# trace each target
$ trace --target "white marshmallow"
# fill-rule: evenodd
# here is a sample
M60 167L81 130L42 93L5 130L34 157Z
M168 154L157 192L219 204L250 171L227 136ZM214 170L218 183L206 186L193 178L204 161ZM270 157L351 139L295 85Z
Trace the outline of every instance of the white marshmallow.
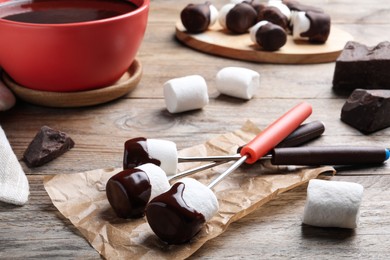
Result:
M144 164L135 168L142 170L148 176L151 186L151 195L149 199L149 201L155 197L163 193L168 191L170 189L170 185L166 176L165 172L159 167L154 164L150 163L146 164Z
M232 3L230 3L223 6L222 7L219 12L219 15L218 20L221 26L226 29L227 28L226 23L226 17L227 15L233 7L235 7L236 4Z
M217 73L216 80L216 87L219 92L223 94L231 96L248 100L251 99L260 85L260 74L257 72L246 68L236 67L227 67L222 69Z
M218 19L219 14L218 10L214 5L210 5L209 7L210 11L210 22L209 27L215 24Z
M196 109L200 109L207 105L209 101L207 84L203 77L196 75L192 75L184 77L172 79L166 82L163 87L164 89L164 95L165 101L167 108L170 113L177 113Z
M161 162L160 168L165 171L167 175L172 175L176 174L178 163L178 157L177 148L175 143L171 141L158 139L147 139L146 142L148 153L150 157L158 160Z
M268 23L268 21L264 20L262 21L261 21L257 23L253 26L251 27L249 31L250 37L252 41L252 42L257 44L256 35L257 31L264 25Z
M213 191L198 181L194 179L190 178L184 178L179 181L185 185L183 193L183 199L188 206L194 209L205 217L206 222L210 220L218 211L219 207L218 201Z
M291 24L293 28L293 39L301 39L305 37L301 37L301 33L307 32L309 30L310 26L310 20L306 17L305 12L297 11L299 12L292 12L291 19Z
M363 186L357 183L332 181L327 181L314 179L309 182L307 193L307 199L304 211L303 223L314 226L325 227L356 228L359 220L359 209L363 194Z
M271 0L268 2L268 6L272 6L277 8L286 16L289 21L291 17L291 10L286 6L288 5L283 4L281 0Z

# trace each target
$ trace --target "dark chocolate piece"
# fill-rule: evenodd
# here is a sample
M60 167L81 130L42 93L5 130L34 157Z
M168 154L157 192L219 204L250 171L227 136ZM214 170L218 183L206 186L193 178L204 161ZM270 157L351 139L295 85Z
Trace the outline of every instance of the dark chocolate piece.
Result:
M161 161L151 157L150 156L148 152L146 140L148 139L141 137L137 137L139 138L135 138L127 140L124 145L123 169L128 169L133 168L139 166L143 164L150 163L160 166L161 165Z
M65 133L51 128L47 126L43 126L40 130L36 135L24 153L23 160L29 168L41 166L51 161L60 156L69 150L74 147L74 141Z
M234 33L240 34L247 33L249 28L255 24L256 20L257 14L255 10L250 4L242 2L242 3L237 4L227 13L226 18L226 25L227 29Z
M379 89L375 90L355 89L352 93L343 106L341 113L341 120L365 134L369 134L382 129L386 128L390 126L390 90Z
M390 65L390 42L385 41L380 43L374 47L367 47L367 46L356 42L350 41L345 46L339 57L337 58L335 68L333 79L333 88L336 90L344 90L351 91L358 88L363 89L390 89L390 75L389 71Z
M288 29L288 19L277 7L271 6L267 6L258 14L257 21L261 21L265 20L277 25L278 25L284 29Z
M207 2L203 4L188 4L182 11L180 15L181 19L183 25L189 33L199 33L203 32L207 30L210 24L210 8L211 2Z
M305 12L310 11L321 13L325 12L322 10L324 9L314 6L313 6L302 4L298 1L290 0L283 0L282 3L286 5L291 11L301 11Z
M309 30L301 34L302 37L308 37L309 41L319 43L325 43L326 42L328 38L330 33L331 23L330 16L325 13L321 13L309 11L305 14L310 21L310 26Z
M275 51L279 49L286 44L287 40L287 34L285 30L281 27L278 25L269 22L264 25L263 25L257 30L256 35L256 40L257 42L264 50L269 51Z
M148 223L155 234L162 240L170 244L181 244L187 242L199 232L205 223L205 217L194 209L188 206L183 199L183 192L185 188L185 183L178 182L173 185L169 191L158 196L151 200L146 208L146 215Z
M145 172L139 169L126 169L116 174L109 179L106 185L106 195L109 202L118 217L123 218L138 218L144 215L145 208L150 198L152 189L149 178Z

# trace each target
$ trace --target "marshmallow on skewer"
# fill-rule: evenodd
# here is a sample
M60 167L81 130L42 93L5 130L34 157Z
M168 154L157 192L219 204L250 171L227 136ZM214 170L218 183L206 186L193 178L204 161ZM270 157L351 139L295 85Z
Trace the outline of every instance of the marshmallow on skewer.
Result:
M293 39L307 39L312 42L321 43L325 43L329 37L331 24L330 17L328 14L311 11L305 12L292 12L291 19L291 25L293 28Z
M239 98L248 100L252 98L256 91L260 86L260 74L257 72L246 68L236 67L227 67L222 69L217 73L216 78L216 86L218 91L223 94Z
M211 26L215 24L218 18L218 9L208 1L202 4L188 4L182 11L180 15L181 19L183 25L189 33L200 33L205 31Z
M196 75L192 75L179 78L172 79L166 82L163 86L164 92L164 96L167 109L170 113L177 113L191 110L200 109L207 105L209 101L207 84L205 80L202 76Z
M208 221L218 212L219 206L218 201L214 193L206 186L192 178L185 178L174 184L169 191L165 192L151 200L146 209L146 217L149 224L154 233L162 240L170 244L181 244L189 241L200 231L204 224Z
M286 44L287 40L287 34L285 30L280 26L264 20L259 22L250 29L250 36L252 41L260 46L267 51L275 51L279 49Z
M168 175L172 175L176 174L178 162L178 157L176 144L171 141L159 139L148 139L140 137L127 140L124 145L123 169L133 168L146 163L152 163L161 167Z
M159 167L151 163L149 163L133 168L124 170L116 174L109 179L106 185L106 193L108 201L118 217L123 218L138 218L143 216L145 208L148 202L156 196L169 190L170 185L164 171Z
M256 23L257 13L253 6L249 3L245 2L242 2L237 4L230 3L225 5L220 9L219 14L218 20L221 26L226 29L234 33L239 34L247 33L249 28Z
M303 223L314 226L324 227L357 228L359 217L359 209L363 194L363 186L357 183L333 181L329 181L313 179L309 183L307 191L307 199L304 210Z

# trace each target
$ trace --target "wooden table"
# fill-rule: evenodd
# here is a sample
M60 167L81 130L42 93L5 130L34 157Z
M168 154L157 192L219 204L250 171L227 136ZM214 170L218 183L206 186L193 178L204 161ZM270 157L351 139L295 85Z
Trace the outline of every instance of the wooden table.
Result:
M21 208L0 202L0 259L29 258L99 259L100 255L93 249L74 226L57 211L43 187L43 179L46 175L81 172L94 169L121 166L123 141L138 136L167 139L176 142L179 149L199 144L217 135L235 130L249 118L263 128L299 101L304 100L312 104L314 111L311 120L322 120L326 126L325 135L312 145L334 145L338 144L386 146L389 141L390 129L365 136L340 121L340 112L347 96L336 95L332 90L334 63L310 65L276 65L245 62L208 55L189 49L174 39L174 27L180 11L189 2L169 0L152 0L148 28L138 56L144 67L143 77L137 88L126 96L110 103L92 107L65 109L49 108L32 105L19 101L12 110L0 113L0 122L18 158L22 157L23 152L41 126L46 125L67 132L76 142L75 148L58 159L39 168L31 169L22 164L29 180L31 192L29 202ZM385 259L390 257L390 168L386 164L379 167L342 171L332 179L361 183L365 189L359 227L354 230L316 228L302 225L301 218L306 197L306 186L299 187L278 197L248 216L232 224L224 234L208 242L194 254L193 258L223 259L228 258L257 258L338 259L344 257L367 259ZM359 0L337 1L313 0L310 4L320 6L331 15L333 24L352 34L356 40L371 46L387 39L390 28L390 6L388 2ZM161 85L169 79L192 74L201 74L209 84L210 104L202 110L173 115L166 111ZM217 71L226 66L242 66L258 71L261 75L261 88L254 99L246 102L217 94L214 81ZM221 7L224 1L214 1L216 6Z

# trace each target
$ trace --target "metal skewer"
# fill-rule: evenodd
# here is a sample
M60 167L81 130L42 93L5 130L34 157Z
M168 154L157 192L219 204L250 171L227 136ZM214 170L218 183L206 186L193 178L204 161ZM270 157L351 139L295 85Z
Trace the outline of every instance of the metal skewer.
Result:
M270 125L240 150L241 158L239 159L225 171L208 185L209 188L212 188L235 170L245 162L251 164L255 163L258 160L265 155L275 147L284 139L296 129L297 129L302 122L312 113L312 109L310 104L303 102L291 109Z

